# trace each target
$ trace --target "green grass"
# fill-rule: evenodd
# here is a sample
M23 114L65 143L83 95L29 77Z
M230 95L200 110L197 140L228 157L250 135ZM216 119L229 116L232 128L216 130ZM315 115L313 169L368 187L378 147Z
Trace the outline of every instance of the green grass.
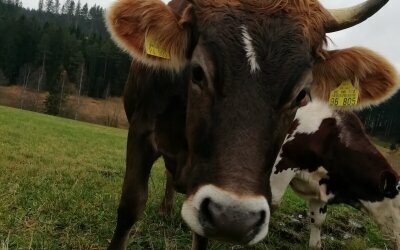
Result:
M127 131L63 119L4 107L0 107L0 249L104 249L110 240L114 226L117 206L124 172L125 148ZM160 159L154 166L150 183L150 194L146 210L142 218L134 227L129 245L129 249L190 249L191 236L188 228L183 224L179 214L179 208L182 204L183 196L178 196L175 212L171 218L162 218L158 212L165 182L163 163ZM338 206L329 208L328 220L324 227L324 249L364 249L368 247L385 247L388 243L384 241L375 225L364 214L347 207ZM253 249L303 249L307 247L309 234L306 203L289 191L286 195L282 207L273 215L269 235L265 241L256 245ZM210 249L232 249L231 245L212 241ZM349 219L360 224L363 228L351 228ZM348 241L343 240L343 236L350 232L352 236Z

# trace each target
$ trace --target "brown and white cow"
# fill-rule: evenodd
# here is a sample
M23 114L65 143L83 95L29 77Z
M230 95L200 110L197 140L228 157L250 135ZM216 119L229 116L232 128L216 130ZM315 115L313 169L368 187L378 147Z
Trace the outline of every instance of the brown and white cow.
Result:
M130 229L143 211L147 198L149 173L153 162L161 155L166 159L166 167L171 173L177 190L188 195L182 209L182 217L195 233L193 248L207 248L207 238L215 238L246 244L255 244L267 236L270 213L271 192L269 178L275 159L297 109L309 91L314 96L326 100L329 93L345 80L356 82L360 92L359 107L382 101L392 94L396 88L396 71L386 60L373 52L363 48L354 48L332 51L325 50L326 34L356 25L371 16L386 4L387 0L370 0L349 9L328 11L316 0L174 0L167 6L160 0L118 0L108 11L106 19L109 30L114 40L134 58L132 69L126 88L124 100L126 112L130 125L128 137L126 171L118 213L117 225L109 249L125 248Z
M313 248L321 248L321 226L325 219L328 204L344 203L367 212L384 231L393 237L398 249L400 249L400 197L399 193L400 187L399 176L383 156L370 141L364 130L363 125L355 114L349 111L341 110L334 110L324 103L316 100L303 107L298 109L295 119L282 147L275 164L270 179L270 183L272 187L272 207L278 207L283 195L289 185L301 197L309 201L309 208L311 224L311 231L309 245Z

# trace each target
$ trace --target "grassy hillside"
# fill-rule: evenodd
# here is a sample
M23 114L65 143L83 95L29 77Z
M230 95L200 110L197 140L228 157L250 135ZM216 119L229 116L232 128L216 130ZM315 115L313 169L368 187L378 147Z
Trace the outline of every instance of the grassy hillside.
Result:
M105 249L112 234L124 170L125 148L127 131L43 115L0 106L0 249ZM129 249L190 249L191 234L180 218L179 208L183 199L180 195L173 218L163 218L158 215L158 208L162 197L164 182L163 161L157 161L152 173L148 206L142 219L134 226ZM324 249L364 249L368 247L376 247L383 248L389 244L383 240L375 225L364 214L347 207L330 207L328 221L324 228ZM308 243L309 230L305 204L290 191L286 196L281 209L273 215L269 237L262 243L253 249L305 249ZM231 249L232 246L213 241L210 249Z

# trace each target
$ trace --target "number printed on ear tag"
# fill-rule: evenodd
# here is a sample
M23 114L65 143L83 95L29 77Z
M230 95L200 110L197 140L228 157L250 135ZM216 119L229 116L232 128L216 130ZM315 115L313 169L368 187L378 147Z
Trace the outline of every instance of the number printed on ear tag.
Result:
M165 59L170 59L170 53L166 50L162 48L159 44L148 36L146 34L145 41L145 49L147 54L153 56Z
M330 93L329 104L330 106L339 107L351 107L357 105L357 104L359 100L359 90L353 86L352 82L349 80L342 82L341 85Z

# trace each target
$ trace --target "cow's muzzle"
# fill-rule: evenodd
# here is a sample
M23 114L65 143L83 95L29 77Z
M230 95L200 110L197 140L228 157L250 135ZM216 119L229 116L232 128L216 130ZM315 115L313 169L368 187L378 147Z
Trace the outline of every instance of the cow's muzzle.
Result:
M225 191L212 185L208 185L202 187L193 195L188 198L184 203L182 209L182 216L185 221L193 231L200 235L211 238L215 238L231 242L235 242L252 245L260 241L267 235L270 215L270 210L267 202L264 196L249 196L237 195L233 193Z

